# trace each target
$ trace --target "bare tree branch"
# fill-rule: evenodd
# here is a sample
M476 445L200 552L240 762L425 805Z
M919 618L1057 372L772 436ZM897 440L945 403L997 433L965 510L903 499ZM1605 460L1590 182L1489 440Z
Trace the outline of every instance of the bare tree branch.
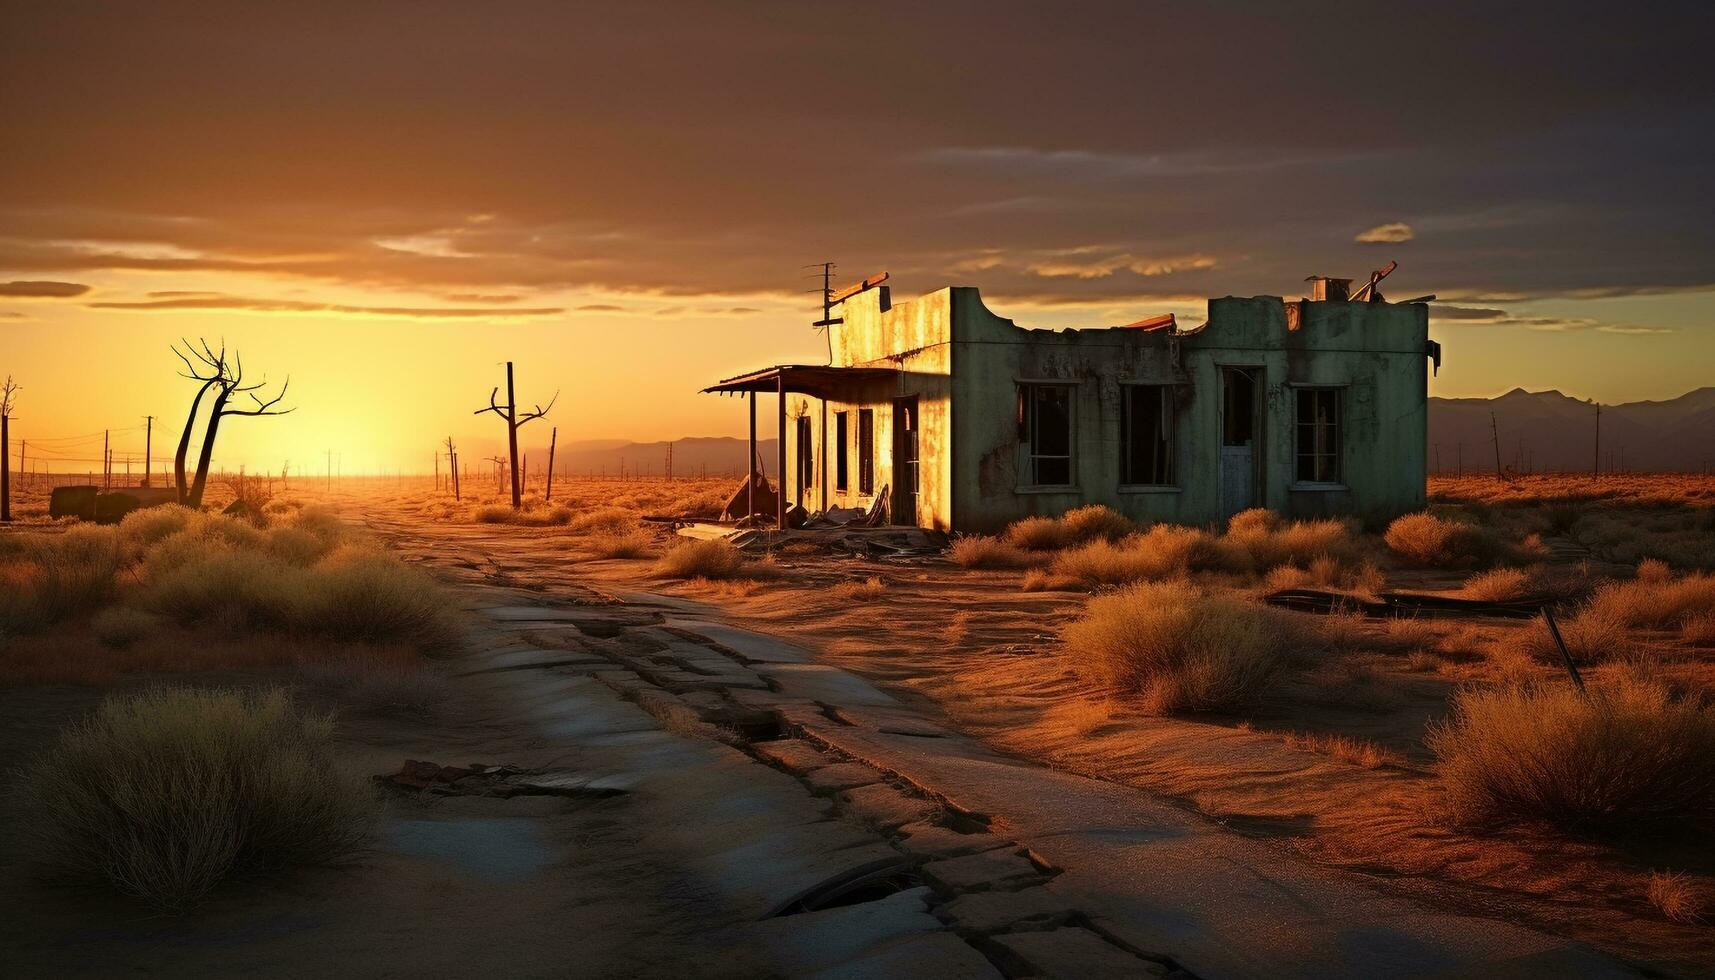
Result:
M518 418L517 425L522 425L528 422L545 416L552 408L558 397L559 391L556 391L549 404L545 409L538 403L532 412L526 413Z

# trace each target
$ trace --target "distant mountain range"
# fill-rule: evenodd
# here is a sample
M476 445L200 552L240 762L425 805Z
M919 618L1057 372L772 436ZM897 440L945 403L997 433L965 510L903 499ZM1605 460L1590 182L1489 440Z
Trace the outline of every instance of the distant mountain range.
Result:
M1498 430L1502 467L1522 471L1589 472L1596 450L1596 411L1594 403L1569 397L1556 390L1533 392L1517 389L1494 398L1429 398L1429 470L1443 472L1493 472L1496 460L1490 413ZM1696 472L1715 469L1715 387L1704 387L1667 401L1643 401L1601 406L1601 468L1625 471ZM658 477L664 473L669 443L606 439L569 442L558 447L556 469L577 475ZM673 469L677 476L729 476L736 478L743 473L746 439L730 437L697 437L672 441ZM772 476L776 471L774 438L757 441L765 470ZM532 471L539 471L545 461L544 447L530 447Z
M1596 405L1552 390L1536 392L1515 389L1495 398L1429 398L1429 471L1445 473L1455 472L1462 462L1464 471L1494 472L1496 440L1491 428L1491 412L1498 435L1501 466L1521 471L1589 472L1596 463L1597 443ZM1642 401L1600 406L1600 464L1603 471L1700 472L1715 468L1715 387L1704 387L1667 401Z

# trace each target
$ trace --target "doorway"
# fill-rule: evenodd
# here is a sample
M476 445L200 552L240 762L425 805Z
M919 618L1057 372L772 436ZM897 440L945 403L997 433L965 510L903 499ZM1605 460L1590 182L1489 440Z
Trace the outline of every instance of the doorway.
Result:
M1260 367L1228 367L1221 367L1221 440L1219 482L1222 518L1227 518L1243 510L1256 506L1261 496L1258 477L1260 418Z
M893 467L894 486L891 503L893 524L915 526L917 522L919 485L919 426L918 397L895 398L893 416Z

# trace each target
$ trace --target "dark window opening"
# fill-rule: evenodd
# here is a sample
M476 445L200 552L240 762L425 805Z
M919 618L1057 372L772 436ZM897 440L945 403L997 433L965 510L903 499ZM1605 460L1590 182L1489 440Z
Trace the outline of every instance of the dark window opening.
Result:
M795 421L798 480L798 485L801 490L807 490L815 486L814 471L814 449L812 439L811 419L807 416L799 416Z
M1223 446L1250 446L1253 441L1255 418L1255 391L1254 380L1248 372L1242 369L1228 368L1223 370L1222 441Z
M1025 385L1023 389L1025 434L1030 484L1036 486L1070 486L1073 482L1072 447L1072 387L1068 385L1045 385Z
M1123 396L1122 417L1122 483L1130 485L1170 485L1174 484L1173 436L1174 416L1171 385L1127 385L1122 387Z
M1342 390L1337 388L1298 388L1295 397L1296 480L1307 483L1339 483L1342 479L1341 412Z
M848 458L849 454L848 443L848 411L835 412L835 438L834 449L835 463L834 490L844 493L848 488Z
M859 492L866 495L874 492L874 411L870 409L860 409L858 423L858 470Z

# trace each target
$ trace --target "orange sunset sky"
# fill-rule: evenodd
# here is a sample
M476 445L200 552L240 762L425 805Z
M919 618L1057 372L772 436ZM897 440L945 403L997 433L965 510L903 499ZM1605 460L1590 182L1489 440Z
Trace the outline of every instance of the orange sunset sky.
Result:
M1199 324L1206 296L1300 293L1308 273L1358 277L1394 258L1391 298L1437 293L1431 329L1448 354L1431 394L1461 396L1550 387L1607 402L1670 397L1715 381L1715 230L1711 223L1709 69L1693 14L1661 11L1642 49L1626 9L1595 10L1552 26L1482 4L1417 12L1333 4L1312 18L1266 4L982 4L6 3L0 44L0 371L22 384L13 438L56 440L114 428L120 452L141 452L141 416L158 416L156 452L174 437L193 391L167 348L179 336L225 338L252 374L293 381L286 419L233 419L216 456L224 466L319 468L325 450L341 452L346 470L427 469L436 442L450 434L479 453L498 444L499 423L472 415L514 359L524 403L562 393L552 417L563 440L742 434L742 406L695 391L742 369L825 356L805 262L836 261L842 281L889 269L897 299L950 284L981 286L992 309L1027 326L1106 326L1169 310Z

